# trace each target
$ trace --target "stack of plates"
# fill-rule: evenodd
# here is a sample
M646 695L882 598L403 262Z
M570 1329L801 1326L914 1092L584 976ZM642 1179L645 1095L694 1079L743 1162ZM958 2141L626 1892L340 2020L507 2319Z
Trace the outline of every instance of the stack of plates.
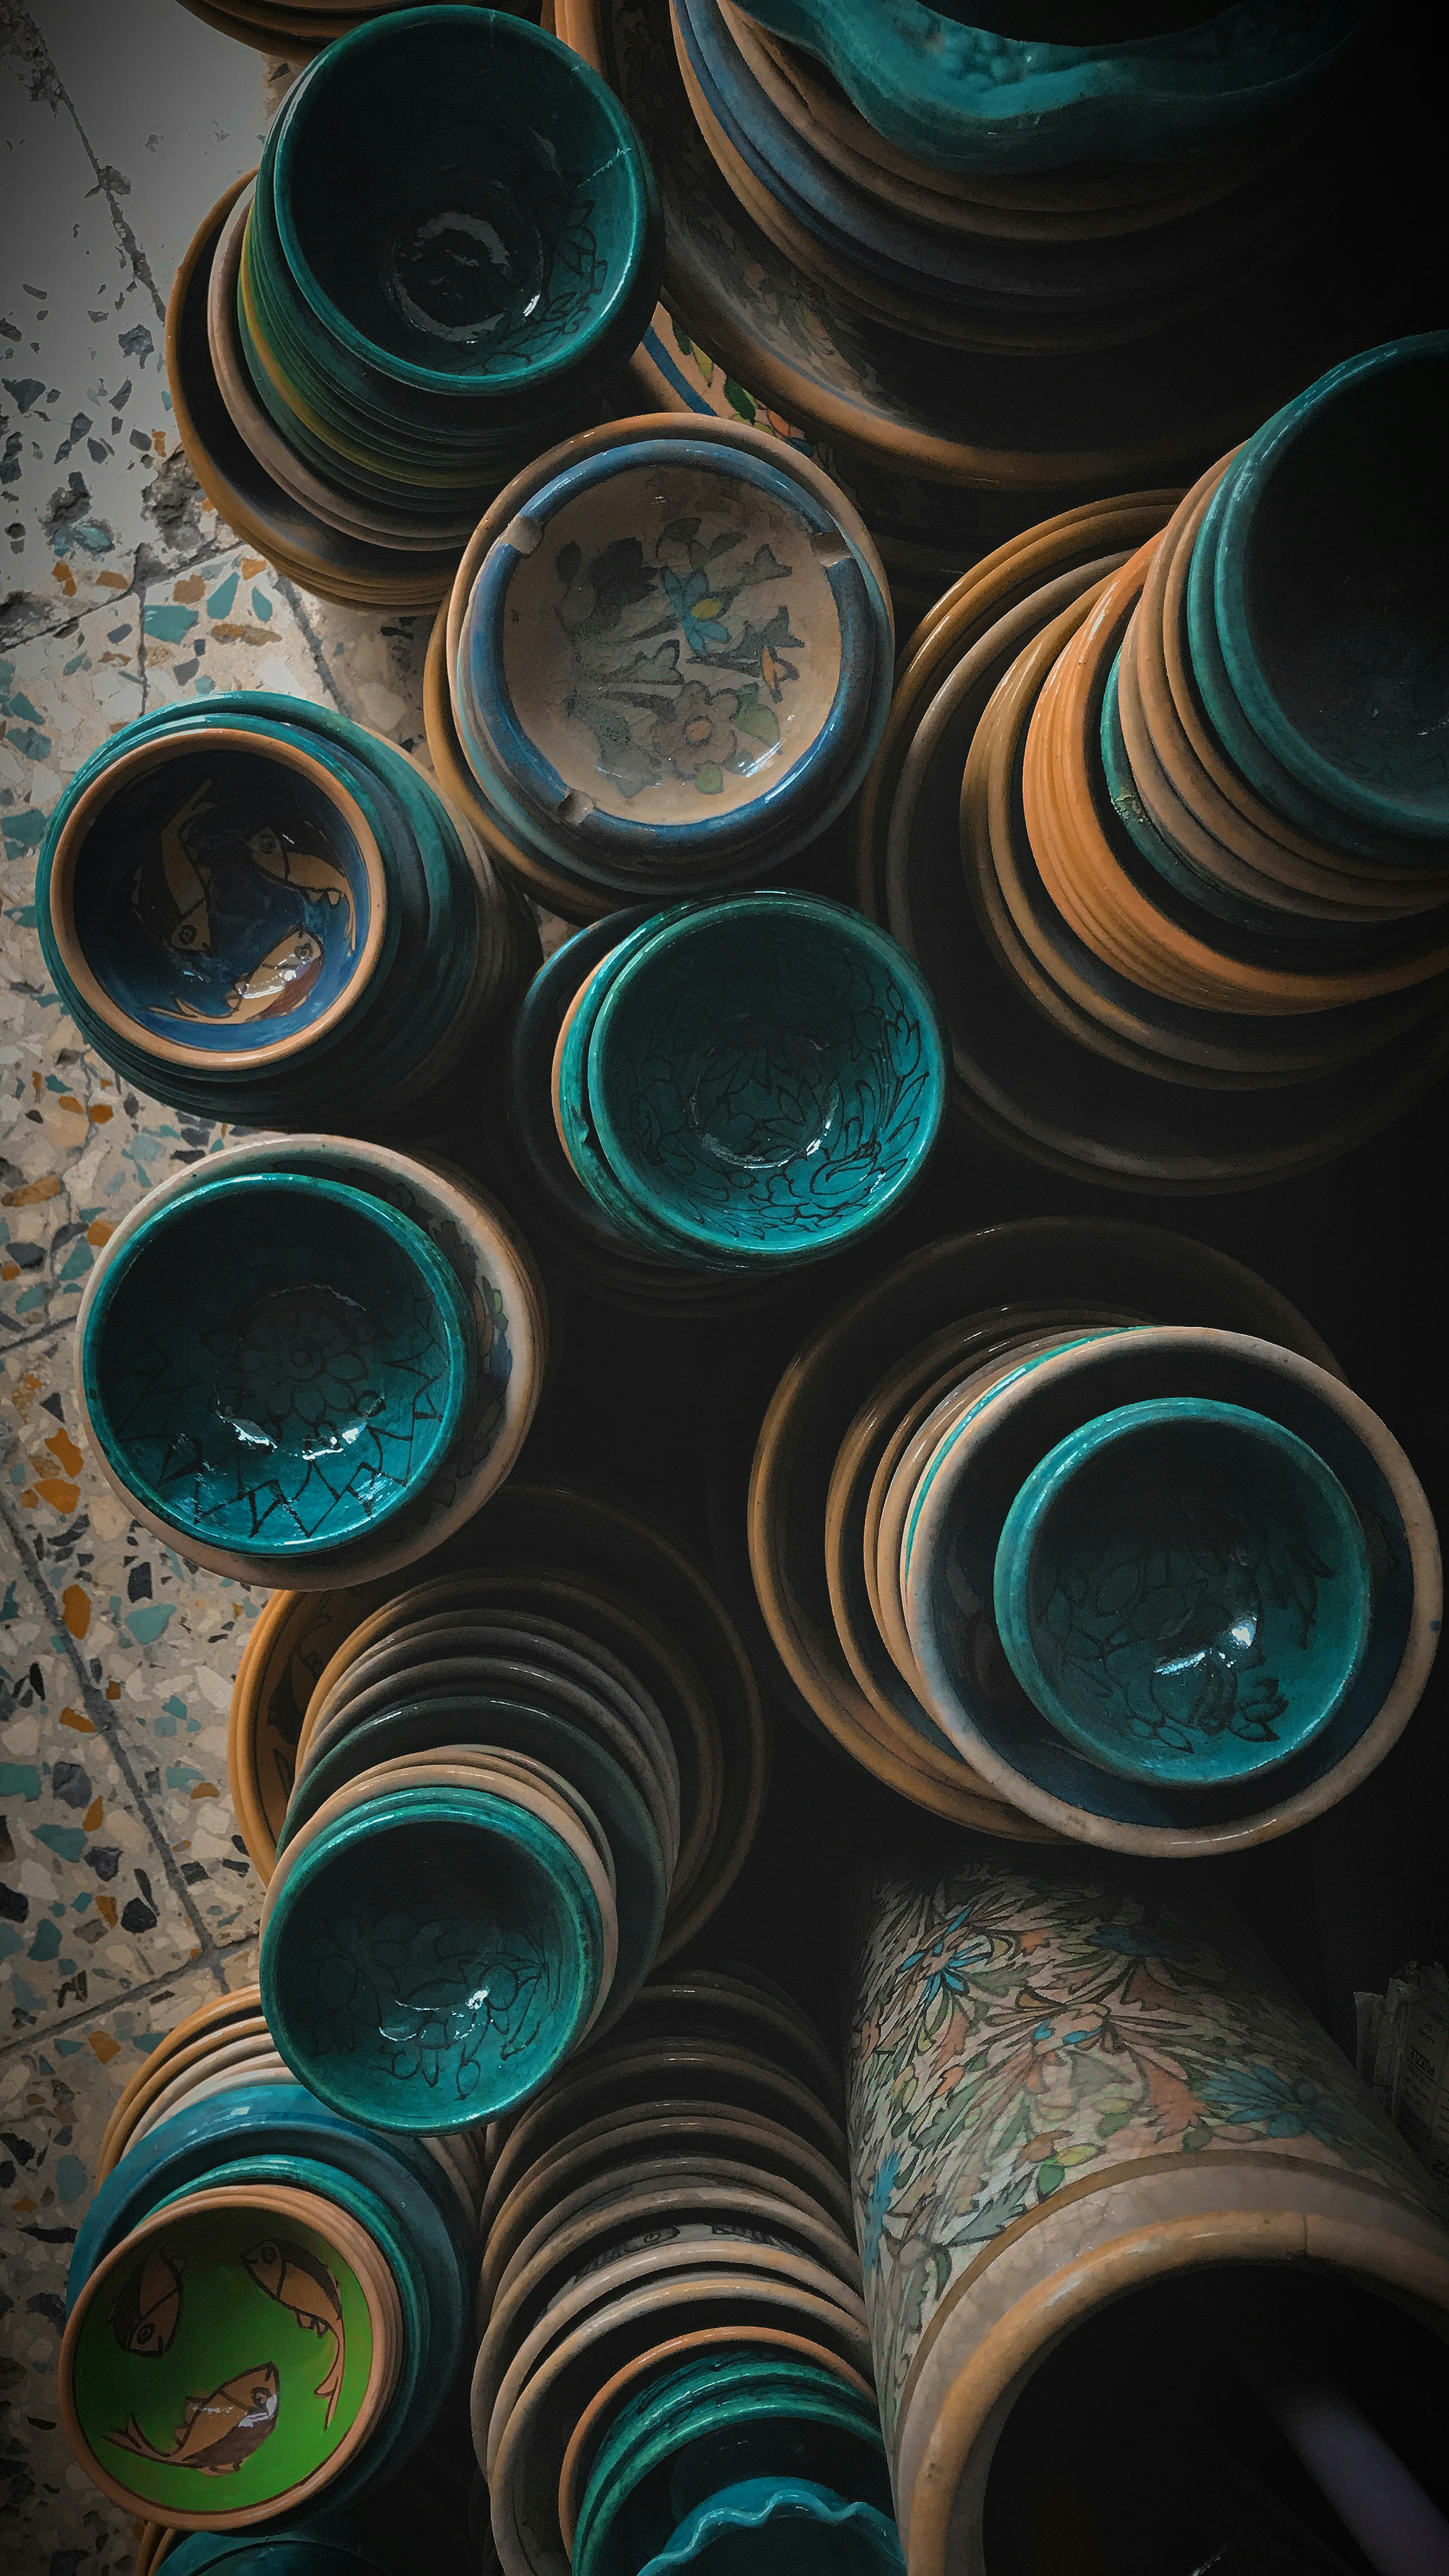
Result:
M1001 1834L1069 1837L1118 1849L1180 1855L1221 1851L1275 1836L1335 1803L1385 1755L1415 1706L1434 1654L1440 1590L1437 1542L1424 1496L1397 1442L1333 1372L1330 1357L1291 1308L1237 1263L1154 1229L1045 1219L933 1244L839 1309L795 1357L767 1412L751 1479L750 1540L756 1591L774 1643L811 1711L867 1768L923 1806ZM1058 1442L1120 1407L1166 1401L1237 1407L1265 1418L1325 1461L1367 1532L1371 1564L1366 1648L1318 1732L1293 1749L1276 1712L1266 1738L1226 1735L1203 1778L1186 1781L1187 1759L1168 1777L1125 1776L1082 1752L1023 1686L999 1631L993 1568L1017 1494ZM1183 1651L1209 1653L1216 1627Z
M602 82L553 38L517 17L445 6L378 15L327 49L292 87L272 127L254 185L235 190L207 218L172 297L170 358L182 384L182 439L214 504L229 517L233 485L258 542L281 540L284 570L331 595L387 605L435 603L482 506L538 448L600 414L602 388L636 343L658 294L659 218L651 177L627 117Z
M491 2139L478 2315L482 2336L472 2387L474 2442L490 2488L493 2537L507 2576L538 2576L567 2557L588 2576L623 2576L675 2542L684 2511L713 2502L720 2544L739 2554L749 2533L783 2518L847 2527L835 2543L849 2566L898 2568L848 2195L838 2073L791 1999L750 1970L690 1970L649 1983L607 2044L590 2050Z
M465 2352L483 2172L464 2144L387 2139L342 2120L294 2083L269 2044L256 1987L203 2006L160 2043L124 2091L103 2141L99 2185L74 2246L60 2374L61 2415L74 2452L96 2485L134 2513L186 2531L235 2532L326 2505L329 2515L386 2486L428 2435ZM215 2562L201 2549L178 2563L199 2568Z
M541 1281L512 1223L461 1174L383 1149L321 1136L244 1145L204 1159L138 1201L103 1248L89 1277L77 1325L77 1391L91 1452L128 1511L188 1557L245 1583L286 1581L315 1590L379 1578L424 1556L465 1523L508 1474L539 1401L548 1339Z
M702 1929L732 1884L754 1837L768 1782L768 1752L761 1696L735 1630L709 1583L674 1542L616 1506L581 1495L510 1483L483 1514L416 1570L428 1580L406 1596L399 1581L363 1581L328 1592L277 1592L255 1626L234 1687L228 1765L237 1817L258 1874L271 1881L280 1843L338 1783L376 1760L471 1741L526 1755L561 1772L631 1846L614 1850L616 1897L627 1913L628 1960L672 1955ZM416 1670L390 1643L415 1614L457 1632L487 1627L491 1641L453 1663L432 1653L436 1629L420 1640ZM351 1690L354 1664L378 1651L379 1687L362 1702Z
M182 0L182 5L209 26L265 54L294 63L305 60L356 27L399 7L410 5L410 0L302 0L222 0ZM511 14L534 19L539 13L532 0L521 0ZM448 0L453 6L482 6L486 0Z
M301 700L258 692L232 692L158 711L114 733L80 769L54 811L41 852L36 909L45 959L71 1018L123 1081L207 1120L284 1127L406 1128L432 1115L472 1059L489 1052L539 954L536 926L460 814L406 754L348 719Z
M630 901L709 893L750 882L800 852L844 810L868 769L888 711L895 634L884 571L854 508L818 466L760 432L666 414L623 421L567 442L518 475L487 512L467 549L435 641L425 700L430 745L440 777L464 799L495 856L531 894L570 918L588 920Z

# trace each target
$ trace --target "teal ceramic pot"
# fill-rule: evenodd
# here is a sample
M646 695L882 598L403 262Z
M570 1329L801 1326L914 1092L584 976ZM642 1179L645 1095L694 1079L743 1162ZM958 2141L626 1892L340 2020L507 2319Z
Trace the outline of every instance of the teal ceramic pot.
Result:
M813 2480L772 2476L743 2479L707 2498L687 2515L665 2546L642 2567L639 2576L676 2576L676 2572L694 2568L700 2576L904 2576L905 2561L895 2523L886 2513L864 2502L852 2501Z
M470 1391L474 1368L474 1327L454 1272L418 1224L365 1192L316 1176L271 1172L213 1179L161 1207L112 1256L88 1307L79 1361L86 1408L106 1460L122 1485L184 1542L189 1536L280 1565L379 1531L422 1493L446 1454Z
M551 1101L552 1060L565 1013L586 975L629 933L654 916L646 908L636 907L610 914L602 922L579 931L555 950L533 979L518 1009L510 1039L508 1070L510 1130L529 1180L550 1213L568 1228L581 1230L605 1252L618 1251L620 1237L592 1196L585 1190L562 1149Z
M1286 1832L1339 1801L1382 1760L1416 1707L1437 1648L1442 1586L1437 1538L1425 1495L1397 1442L1367 1406L1328 1371L1286 1349L1244 1334L1182 1326L1136 1327L1087 1339L1031 1360L997 1384L941 1443L912 1502L902 1554L906 1622L931 1713L958 1749L998 1793L1053 1830L1118 1850L1180 1858L1236 1849ZM1235 1406L1266 1416L1314 1452L1346 1491L1368 1544L1372 1600L1367 1644L1351 1686L1323 1728L1266 1774L1177 1789L1163 1779L1129 1778L1086 1757L995 1664L994 1567L1001 1535L1018 1493L1041 1460L1062 1441L1118 1408L1168 1399Z
M1115 1408L1058 1443L1029 1474L1007 1515L996 1551L993 1585L996 1624L1009 1661L1030 1700L1087 1758L1127 1777L1187 1787L1245 1778L1274 1768L1324 1730L1351 1687L1367 1646L1371 1607L1370 1561L1362 1528L1341 1483L1305 1443L1262 1414L1219 1402L1167 1399Z
M1449 634L1439 570L1449 543L1443 471L1444 424L1449 408L1449 332L1391 343L1350 360L1284 408L1247 446L1232 471L1211 546L1214 617L1233 694L1265 747L1315 798L1372 830L1401 836L1426 860L1449 865Z
M567 469L535 496L485 557L470 603L465 638L473 707L495 766L522 804L628 863L709 861L768 834L779 855L808 835L854 752L872 702L877 652L888 650L863 573L837 520L787 469L717 441L629 442Z
M752 19L824 61L868 122L903 152L951 170L993 172L1052 168L1085 160L1156 161L1225 144L1246 126L1283 108L1314 85L1361 32L1364 12L1347 0L1305 11L1285 0L1268 7L1240 5L1188 26L1095 44L1044 43L1032 37L1004 36L970 22L956 7L861 11L837 8L828 0L749 0Z
M585 2029L598 1993L604 1951L598 1908L582 1868L561 1838L533 1815L488 1790L401 1789L381 1795L323 1827L296 1855L264 1927L259 1970L264 2010L278 2047L299 2078L337 2111L383 2130L434 2133L487 2120L526 2101L559 2065Z
M568 48L526 23L491 12L430 7L371 21L320 56L288 102L263 161L258 196L269 195L282 257L300 294L325 330L379 377L443 399L482 398L499 418L553 409L584 380L598 383L633 343L656 299L660 251L658 207L651 174L628 118L604 83Z
M936 1139L945 1102L946 1060L935 1005L925 981L903 951L859 916L825 899L781 893L740 897L666 926L616 968L588 1040L588 1094L600 1146L624 1192L696 1257L791 1263L825 1256L877 1226L919 1180Z

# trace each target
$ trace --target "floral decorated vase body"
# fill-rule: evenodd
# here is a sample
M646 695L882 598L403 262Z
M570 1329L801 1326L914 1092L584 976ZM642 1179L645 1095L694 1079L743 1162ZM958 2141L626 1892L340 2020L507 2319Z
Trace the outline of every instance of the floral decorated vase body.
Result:
M1427 2178L1341 2055L1228 1911L1146 1899L1115 1878L977 1858L942 1871L893 1867L878 1876L861 1919L846 2070L852 2177L878 2389L909 2568L980 2576L982 2504L991 2452L1012 2400L1048 2344L1110 2297L1205 2263L1304 2259L1341 2268L1449 2313L1449 2248Z

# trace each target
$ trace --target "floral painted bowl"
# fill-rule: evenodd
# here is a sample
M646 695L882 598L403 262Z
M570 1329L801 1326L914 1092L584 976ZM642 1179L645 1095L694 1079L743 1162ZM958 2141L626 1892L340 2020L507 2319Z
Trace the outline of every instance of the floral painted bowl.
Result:
M384 1794L317 1828L276 1890L264 1930L259 1974L268 2022L297 2077L334 2109L381 2130L436 2133L488 2119L525 2101L562 2061L589 2023L602 1971L602 1925L589 1881L566 1843L542 1820L502 1796L480 1789L421 1788Z
M850 765L874 702L877 662L890 646L873 593L844 531L825 504L784 466L715 441L631 441L569 467L532 499L485 556L469 605L463 642L472 711L502 782L524 807L598 857L626 863L642 880L649 864L725 859L768 837L776 857L810 837Z
M1116 1407L1056 1444L1028 1476L1005 1520L995 1556L993 1607L1005 1653L1030 1700L1088 1759L1126 1777L1185 1787L1244 1779L1275 1768L1322 1733L1352 1687L1367 1647L1371 1607L1370 1561L1361 1523L1340 1481L1307 1443L1266 1416L1236 1404L1171 1398Z
M210 1179L163 1205L123 1243L99 1277L83 1328L78 1362L85 1412L112 1474L183 1546L190 1536L268 1563L329 1552L383 1527L421 1494L446 1454L467 1399L474 1368L474 1327L453 1270L413 1219L347 1184L289 1171Z
M946 1103L946 1059L935 1005L924 979L895 943L848 909L818 897L781 893L739 897L673 921L628 955L604 993L588 1044L588 1093L599 1145L623 1192L694 1257L782 1264L822 1257L879 1225L922 1176Z

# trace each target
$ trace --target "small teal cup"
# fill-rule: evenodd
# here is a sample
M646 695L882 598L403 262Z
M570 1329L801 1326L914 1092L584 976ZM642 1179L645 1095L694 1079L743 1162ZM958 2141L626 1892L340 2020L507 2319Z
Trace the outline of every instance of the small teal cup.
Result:
M103 1269L83 1325L80 1363L86 1410L103 1454L124 1487L179 1535L284 1564L381 1529L424 1491L449 1449L473 1380L475 1333L456 1275L420 1226L384 1201L322 1176L268 1171L205 1181L146 1220Z
M485 2122L531 2097L581 2037L597 1998L603 1967L603 1930L597 1903L576 1856L545 1822L488 1789L397 1788L342 1814L299 1849L264 1925L259 1972L264 2011L279 2050L300 2081L338 2112L379 2129L428 2134Z
M1117 1407L1057 1442L1026 1479L1004 1521L995 1558L993 1607L1011 1667L1035 1707L1090 1761L1127 1778L1176 1787L1217 1787L1271 1770L1322 1734L1350 1690L1365 1656L1371 1611L1370 1560L1360 1520L1340 1481L1303 1439L1245 1406L1175 1397Z

